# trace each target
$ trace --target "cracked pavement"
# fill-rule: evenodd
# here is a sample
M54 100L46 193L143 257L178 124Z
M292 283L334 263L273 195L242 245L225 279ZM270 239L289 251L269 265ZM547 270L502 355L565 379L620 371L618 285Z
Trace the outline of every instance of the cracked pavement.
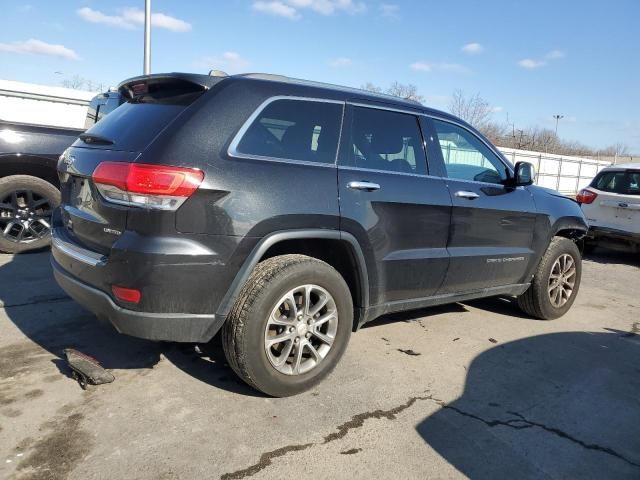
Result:
M640 324L638 320L640 259L628 254L599 251L584 263L583 284L574 308L564 318L547 323L523 317L509 299L490 299L384 317L353 335L346 355L334 373L313 391L284 400L263 397L234 378L217 343L205 346L158 344L119 335L64 296L52 282L47 253L0 257L0 479L189 479L198 477L231 479L312 478L640 478ZM82 391L60 358L68 346L95 357L117 377L113 383Z

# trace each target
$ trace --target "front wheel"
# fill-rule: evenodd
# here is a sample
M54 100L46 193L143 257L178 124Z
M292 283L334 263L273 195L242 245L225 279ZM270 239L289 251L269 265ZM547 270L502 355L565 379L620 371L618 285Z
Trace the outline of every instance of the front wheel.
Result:
M518 298L518 305L526 313L534 317L547 320L558 318L566 313L571 307L576 298L580 286L582 265L580 251L572 240L561 237L554 237L539 264L530 287L527 291Z
M0 252L11 253L17 253L44 248L50 243L51 223L51 215L60 202L60 192L50 183L39 178L26 175L14 175L0 179Z
M271 258L259 263L243 288L222 330L222 341L225 355L230 366L249 385L269 395L280 397L294 395L308 389L317 384L333 370L346 348L352 328L353 316L352 300L348 286L340 274L325 262L304 255L285 255Z

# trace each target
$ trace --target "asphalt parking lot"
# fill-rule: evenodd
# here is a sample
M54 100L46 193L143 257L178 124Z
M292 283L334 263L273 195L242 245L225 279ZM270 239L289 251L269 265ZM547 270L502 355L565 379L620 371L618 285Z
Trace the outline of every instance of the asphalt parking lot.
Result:
M224 364L224 356L216 344L204 346L157 344L119 335L68 299L53 283L46 253L0 257L0 478L48 479L337 478L640 478L640 256L598 251L584 263L583 283L577 302L567 316L549 323L524 317L508 298L489 299L382 318L356 333L342 362L329 379L307 394L285 399L266 398L242 384ZM83 391L70 376L61 354L65 347L76 348L99 359L116 377L115 382Z

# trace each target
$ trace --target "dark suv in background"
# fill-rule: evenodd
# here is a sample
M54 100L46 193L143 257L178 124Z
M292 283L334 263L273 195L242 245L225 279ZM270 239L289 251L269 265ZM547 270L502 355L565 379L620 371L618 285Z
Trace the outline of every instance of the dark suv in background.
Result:
M516 296L525 313L544 319L558 318L571 307L580 285L581 261L575 242L588 230L577 202L533 185L530 164L511 165L485 138L461 120L413 102L358 90L263 74L212 76L171 73L138 77L123 82L119 88L127 102L86 132L65 152L58 165L63 201L54 218L52 261L57 282L75 299L123 333L154 340L207 343L221 329L225 354L234 371L253 387L275 396L291 395L309 388L328 374L345 351L351 331L385 313L496 295Z

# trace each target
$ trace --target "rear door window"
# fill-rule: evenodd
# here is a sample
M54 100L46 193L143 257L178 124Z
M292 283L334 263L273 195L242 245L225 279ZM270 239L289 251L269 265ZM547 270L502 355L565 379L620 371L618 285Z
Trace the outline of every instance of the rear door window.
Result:
M257 114L238 142L236 147L231 149L234 153L261 157L313 162L325 164L335 163L343 108L343 104L325 101L282 99L271 102Z
M426 174L426 156L418 118L414 115L387 110L364 107L354 107L350 137L347 150L340 160L344 165L361 168L401 173L418 174Z
M593 181L592 186L597 189L606 192L629 195L640 195L640 171L636 172L628 171L620 172L610 171L600 173Z

